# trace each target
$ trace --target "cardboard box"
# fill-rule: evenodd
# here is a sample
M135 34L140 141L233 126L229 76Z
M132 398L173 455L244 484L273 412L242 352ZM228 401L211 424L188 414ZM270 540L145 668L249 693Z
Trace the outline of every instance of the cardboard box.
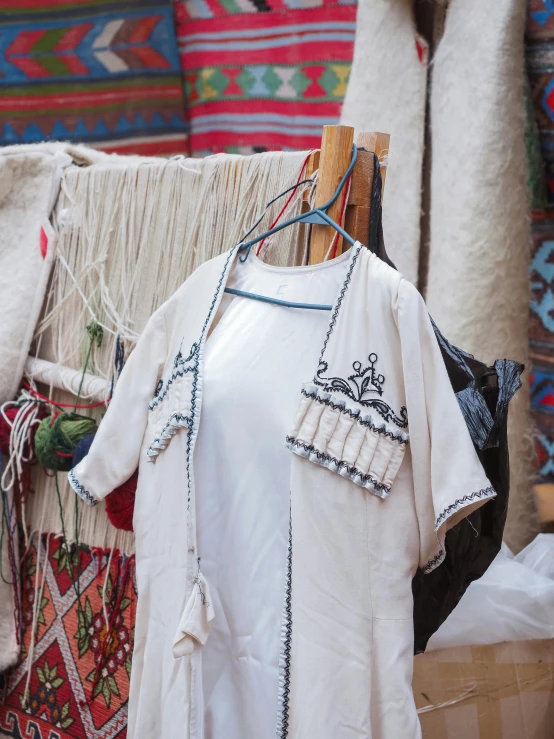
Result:
M413 687L423 731L423 739L554 739L554 640L536 640L442 650L416 656Z

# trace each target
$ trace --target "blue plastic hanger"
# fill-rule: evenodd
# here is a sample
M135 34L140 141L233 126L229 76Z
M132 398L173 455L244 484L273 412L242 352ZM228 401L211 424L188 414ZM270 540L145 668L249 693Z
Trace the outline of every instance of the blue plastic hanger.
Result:
M337 223L328 215L327 210L339 197L357 161L358 149L354 143L352 150L352 159L333 196L328 202L307 212L294 217L283 222L249 241L241 243L238 250L246 253L239 257L240 261L244 263L248 258L252 246L276 232L296 223L306 223L332 226L345 240L353 246L357 242ZM332 310L332 305L308 304L291 302L225 287L226 293L287 307L317 310ZM310 180L305 180L283 192L271 201L267 207L291 190ZM246 235L247 236L254 230L263 217L263 215Z

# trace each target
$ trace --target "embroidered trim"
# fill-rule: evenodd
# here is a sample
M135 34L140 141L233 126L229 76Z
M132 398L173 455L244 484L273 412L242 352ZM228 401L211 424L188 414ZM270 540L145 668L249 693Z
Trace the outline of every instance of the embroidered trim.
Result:
M168 394L170 387L177 378L195 370L195 364L187 366L185 366L188 361L196 360L200 345L196 342L192 344L190 352L186 359L181 358L183 357L180 349L174 359L174 370L172 374L164 385L163 380L159 381L156 391L156 395L148 407L148 410L152 410L162 402Z
M472 493L454 501L454 502L442 511L440 515L436 518L435 525L435 529L438 530L442 523L454 513L470 504L476 500L495 497L496 493L493 486L488 487Z
M444 509L436 519L435 524L435 529L437 532L443 522L454 513L470 504L476 500L496 497L496 492L492 486L487 487L474 492L454 501L453 503ZM446 550L439 541L440 548L438 553L425 564L421 569L424 574L428 574L438 567L444 560L446 556Z
M281 645L279 663L280 672L279 679L279 705L277 722L276 739L287 739L289 723L290 683L290 667L292 640L292 526L291 516L289 513L289 537L287 557L287 565L285 587L285 594L282 625L281 630Z
M317 450L313 445L309 445L293 437L287 436L286 441L288 448L292 450L301 449L306 453L300 456L315 456L318 464L328 467L333 465L339 474L350 477L353 482L369 489L381 498L386 498L390 492L390 486L379 482L375 477L368 473L363 473L355 467L326 453Z
M300 391L305 397L310 398L333 409L345 414L355 420L360 424L381 435L389 438L404 445L409 444L409 438L403 432L395 433L388 430L383 426L376 426L370 418L363 418L359 410L354 411L346 406L342 403L335 403L328 398L322 397L316 392L310 392L304 388Z
M377 373L376 366L379 356L374 352L368 355L369 364L364 368L361 361L354 361L352 365L354 373L347 378L335 377L326 378L322 375L328 370L328 363L321 359L313 382L327 392L335 392L342 393L355 402L365 407L370 407L374 409L383 417L385 421L394 423L401 428L408 428L407 408L403 405L398 416L383 399L364 397L368 394L375 394L382 396L385 377Z
M339 311L341 306L350 282L355 264L362 248L364 248L361 243L358 243L357 250L353 253L351 262L341 290L338 297L329 325L323 345L319 362L321 363L330 337L335 326Z
M192 380L190 394L190 416L185 416L177 412L171 415L160 434L154 440L146 452L150 462L155 462L159 452L167 447L172 437L177 433L180 428L187 428L187 443L186 447L187 461L187 501L190 506L192 489L191 472L191 454L196 416L197 394L201 350L204 340L205 334L215 307L218 301L222 285L231 260L237 248L233 247L228 254L217 284L213 298L202 328L199 340L192 344L187 357L183 359L182 352L182 340L178 351L174 358L174 371L149 405L149 410L153 410L165 399L173 382L188 373L192 373Z
M151 462L155 462L160 450L165 449L173 436L177 433L180 428L188 428L190 424L190 420L189 418L178 413L174 413L170 417L159 436L156 437L150 446L147 451L148 461Z
M88 491L80 484L76 477L73 468L68 474L68 479L71 486L77 495L86 503L90 506L94 506L98 504L99 501Z
M438 554L436 555L430 560L421 568L424 574L428 574L439 566L444 561L446 554L446 549L441 548Z
M191 454L195 430L197 390L200 360L200 350L203 344L205 334L215 307L218 303L219 295L231 260L237 248L233 247L229 252L217 285L214 296L203 326L199 343L199 349L195 356L191 396L190 424L187 433L187 443L186 447L187 461L186 465L187 475L187 505L190 506L192 491L191 460Z

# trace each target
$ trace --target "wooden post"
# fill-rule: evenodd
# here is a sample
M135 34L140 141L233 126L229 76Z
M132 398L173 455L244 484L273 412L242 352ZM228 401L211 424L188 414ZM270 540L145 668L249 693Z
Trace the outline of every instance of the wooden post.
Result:
M378 157L380 161L386 160L390 138L389 134L373 133L360 133L357 138L356 143L359 148L366 151L358 151L358 160L355 166L352 179L348 204L345 216L345 230L357 240L367 245L371 212L371 191L374 174L374 152ZM382 167L381 172L383 183L383 190L386 173L386 167ZM343 250L348 246L342 241Z
M324 126L323 131L319 164L319 170L315 206L322 205L332 197L351 161L354 135L354 128L346 126ZM331 226L313 225L312 230L310 252L310 264L315 264L323 262L336 232ZM343 202L340 196L327 213L338 223ZM341 253L340 243L336 252Z
M381 170L383 184L382 197L386 175L386 159L388 155L390 135L381 133L359 133L356 142L357 146L366 151L359 151L357 162L353 171L349 198L345 215L345 230L363 244L367 242L371 212L371 190L374 173L374 152L384 165ZM331 198L350 163L354 129L344 126L325 126L323 132L321 150L313 153L308 161L306 174L308 178L315 170L319 170L317 191L315 205L321 205ZM310 252L310 263L315 264L324 261L336 232L329 226L313 225ZM342 208L343 200L340 196L337 201L329 210L329 214L338 222ZM340 254L348 246L340 236L335 254Z
M387 169L387 164L390 141L390 135L385 133L373 132L369 133L359 133L357 140L357 146L363 147L369 151L375 153L381 164L382 192L381 203L383 198Z

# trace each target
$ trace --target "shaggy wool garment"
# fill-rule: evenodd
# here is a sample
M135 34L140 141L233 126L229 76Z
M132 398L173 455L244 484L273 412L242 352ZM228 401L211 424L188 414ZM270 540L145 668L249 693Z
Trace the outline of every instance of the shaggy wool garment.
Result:
M22 377L25 362L42 305L54 257L56 234L50 222L50 215L55 204L64 170L74 161L80 164L102 159L107 155L80 147L47 143L43 144L5 147L0 154L0 316L0 404L13 399Z
M421 192L426 96L427 64L427 44L417 34L414 21L412 0L359 0L354 58L340 123L354 127L357 133L365 131L379 131L391 134L391 139L387 170L386 190L383 206L383 224L387 251L403 275L415 284L417 283L420 240Z
M434 58L430 97L432 148L430 238L430 261L427 284L427 306L436 323L449 340L487 362L506 356L528 364L528 270L529 244L525 168L523 75L525 4L518 0L452 0L448 7L444 33ZM528 541L533 531L533 510L530 499L530 467L532 458L528 391L526 382L510 410L511 498L506 534L509 545L516 550Z

